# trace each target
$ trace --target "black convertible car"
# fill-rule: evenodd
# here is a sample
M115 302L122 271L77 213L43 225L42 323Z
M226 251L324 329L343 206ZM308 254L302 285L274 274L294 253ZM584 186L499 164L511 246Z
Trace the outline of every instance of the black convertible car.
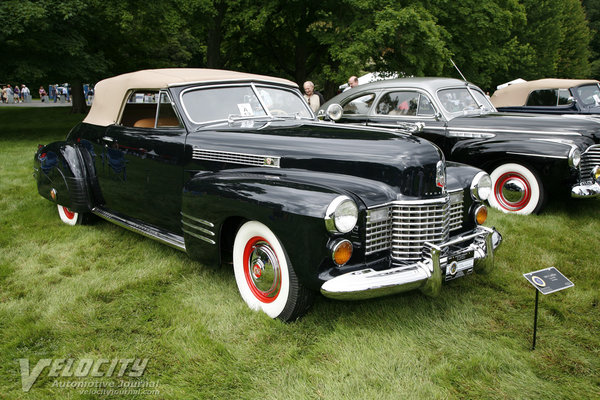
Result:
M491 102L499 111L506 112L539 113L565 115L600 115L600 82L593 80L565 79L540 79L538 80L516 83L495 91L491 98Z
M403 78L382 81L361 85L340 94L322 106L319 111L319 118L341 122L388 128L412 128L415 135L431 140L441 148L448 159L477 166L489 172L493 182L493 192L488 201L492 206L505 212L525 214L536 213L542 209L546 196L556 190L569 191L572 197L581 198L600 196L600 123L590 119L533 114L520 114L498 113L485 94L476 86L463 81L447 78Z
M444 281L492 268L494 250L502 238L494 229L482 226L488 213L483 202L492 190L489 176L477 168L446 161L440 150L427 141L409 134L380 129L324 124L316 120L295 84L287 80L227 71L194 69L144 70L107 79L97 84L95 101L88 116L67 135L66 140L39 147L34 158L34 174L40 195L55 203L62 221L70 225L87 222L92 214L186 252L208 266L232 262L239 293L250 307L282 320L294 320L306 311L316 291L335 299L361 299L416 289L435 296Z

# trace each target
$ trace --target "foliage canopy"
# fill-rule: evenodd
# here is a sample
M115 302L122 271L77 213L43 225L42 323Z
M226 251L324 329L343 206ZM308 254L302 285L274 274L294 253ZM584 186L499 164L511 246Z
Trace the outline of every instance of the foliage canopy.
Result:
M454 60L468 79L488 90L503 82L519 77L530 79L546 77L582 78L598 75L600 63L589 59L598 57L600 49L592 38L599 26L600 4L595 0L543 0L466 0L459 2L448 0L285 0L168 0L157 2L134 0L5 0L0 5L0 20L9 21L0 32L0 75L3 81L28 81L46 79L74 82L93 82L108 76L139 69L161 67L202 67L231 69L285 77L300 83L309 78L330 96L348 76L371 71L393 71L403 75L435 75L458 76L450 61Z

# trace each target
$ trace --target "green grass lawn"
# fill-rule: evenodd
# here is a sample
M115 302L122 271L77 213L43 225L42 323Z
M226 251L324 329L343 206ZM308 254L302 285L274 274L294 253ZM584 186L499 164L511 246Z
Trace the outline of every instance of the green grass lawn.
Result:
M543 215L524 217L491 212L489 225L495 225L505 238L497 253L496 268L490 275L473 275L447 284L438 298L430 299L416 292L362 302L339 302L319 297L310 311L303 319L289 325L249 310L238 294L232 270L200 265L182 253L103 221L90 226L70 227L61 223L54 205L37 194L32 174L32 160L37 144L60 140L81 117L69 114L69 109L1 108L0 121L0 399L89 398L232 399L600 399L600 292L599 288L600 200L579 201L564 199L551 201ZM32 368L40 359L150 359L142 378L51 377L46 369L27 394L21 388L20 359L29 359ZM572 288L540 298L537 350L530 351L535 291L521 274L554 265L576 284ZM121 380L158 385L138 395L100 396L56 384L74 381L112 383Z

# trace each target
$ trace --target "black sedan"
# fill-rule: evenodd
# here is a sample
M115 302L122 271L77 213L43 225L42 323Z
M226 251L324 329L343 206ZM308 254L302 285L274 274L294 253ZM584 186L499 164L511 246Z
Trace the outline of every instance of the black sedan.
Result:
M493 192L488 201L492 206L505 212L527 214L540 212L547 196L554 191L569 191L572 197L581 198L600 196L600 124L593 120L534 114L511 114L498 112L481 89L467 82L448 78L402 78L361 85L340 94L322 106L319 112L320 118L340 122L396 129L401 128L412 128L415 135L431 140L442 149L447 159L474 165L489 172L493 182Z

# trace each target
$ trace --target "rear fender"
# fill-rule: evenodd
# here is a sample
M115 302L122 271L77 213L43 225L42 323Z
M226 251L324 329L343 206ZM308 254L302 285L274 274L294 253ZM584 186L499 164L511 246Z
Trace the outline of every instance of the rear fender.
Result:
M94 165L86 165L91 159L86 162L86 150L80 145L62 141L64 142L55 142L39 148L34 157L34 177L37 183L38 191L41 196L66 207L76 212L88 212L92 207L89 181L90 177L89 171Z

